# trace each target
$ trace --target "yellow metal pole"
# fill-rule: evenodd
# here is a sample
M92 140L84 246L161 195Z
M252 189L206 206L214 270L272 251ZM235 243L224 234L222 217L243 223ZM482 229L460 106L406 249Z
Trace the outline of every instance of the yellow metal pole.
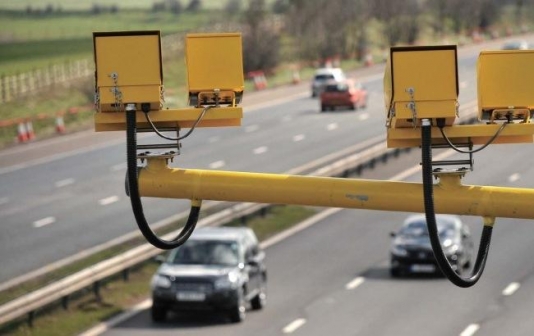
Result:
M298 176L275 174L252 173L169 168L164 159L150 158L148 166L141 170L139 177L139 186L141 196L198 200L209 200L279 204L288 204L348 208L391 211L424 212L423 184L409 182ZM434 197L436 212L441 213L478 216L534 219L534 189L460 185L460 175L440 176L440 182L434 188Z

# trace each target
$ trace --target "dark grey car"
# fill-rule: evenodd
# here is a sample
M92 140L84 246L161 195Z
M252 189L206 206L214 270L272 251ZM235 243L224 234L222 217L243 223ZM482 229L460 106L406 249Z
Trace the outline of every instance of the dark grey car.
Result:
M425 214L419 214L408 217L398 232L391 232L393 239L390 252L391 261L390 266L390 272L393 277L408 273L442 273L436 263L434 255L432 250L427 227ZM461 273L462 270L470 267L471 261L473 254L473 243L469 229L457 216L449 215L436 215L436 221L441 244L444 252L453 268L457 273Z
M262 309L266 303L266 290L267 270L264 262L265 254L259 247L257 239L253 231L248 228L200 228L195 230L193 234L184 245L171 251L152 279L151 285L153 302L151 313L154 321L164 321L168 311L201 311L224 312L232 322L239 322L244 319L247 305L254 309Z

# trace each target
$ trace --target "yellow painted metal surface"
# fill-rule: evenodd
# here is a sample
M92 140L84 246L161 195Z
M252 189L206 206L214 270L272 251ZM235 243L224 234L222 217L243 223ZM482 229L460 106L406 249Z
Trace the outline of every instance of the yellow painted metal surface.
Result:
M525 108L529 110L534 109L534 85L531 84L534 77L534 50L500 50L498 51L482 51L479 56L477 66L478 105L479 111L479 117L482 121L490 119L491 112L496 109L518 109Z
M242 59L242 43L241 34L237 33L220 33L218 34L188 34L186 37L186 58L188 78L188 89L190 96L198 96L200 92L210 93L217 89L223 92L233 92L239 97L243 94L244 88L243 66Z
M198 118L202 112L202 108L184 108L180 109L168 109L150 112L150 118L157 127L169 127L190 128ZM196 127L212 127L235 126L240 126L243 115L243 111L241 107L214 107L207 110L204 116ZM126 129L126 117L125 112L109 112L107 113L96 113L94 117L95 127L95 131L99 132L104 131L117 131ZM144 113L137 112L136 120L138 128L148 128L150 127L146 120Z
M444 118L447 125L453 124L457 111L458 84L457 71L457 59L456 46L434 46L430 47L392 47L384 76L384 92L387 116L390 127L413 127L415 122L418 127L422 118ZM410 102L415 102L415 112L407 106Z
M424 212L422 184L405 182L300 176L277 174L248 173L185 169L170 169L163 159L150 158L148 166L142 169L139 176L139 188L142 196L199 200L210 200L320 206L392 211ZM437 213L484 216L482 217L534 218L534 189L475 186L466 186L448 181L445 183L436 185L434 189L434 200Z
M161 105L161 88L163 80L161 57L160 36L159 31L143 31L141 32L93 32L95 68L95 76L96 90L99 95L98 111L115 111L118 107L118 101L122 107L128 103L149 103L152 110L159 110Z
M500 124L479 124L475 125L458 125L448 126L444 128L445 135L455 144L471 142L476 145L486 144L497 132L501 126ZM534 143L534 124L526 123L510 123L505 126L498 137L494 140L493 144L524 143ZM421 145L421 128L397 128L395 129L388 129L387 136L387 144L388 148L400 148L417 147ZM432 127L431 132L432 144L442 144L446 143L438 127Z

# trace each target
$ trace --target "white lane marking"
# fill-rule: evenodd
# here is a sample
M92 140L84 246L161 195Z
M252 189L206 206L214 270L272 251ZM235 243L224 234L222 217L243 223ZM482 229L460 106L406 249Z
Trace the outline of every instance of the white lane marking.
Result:
M125 163L119 163L121 164L117 164L110 167L110 171L114 172L123 170L127 169L127 164Z
M36 228L38 228L54 223L56 220L56 218L52 216L51 216L33 222L33 226Z
M103 206L111 204L116 202L119 201L119 197L115 195L113 196L112 196L99 200L99 204Z
M1 197L3 198L0 198L0 205L1 205L5 204L9 202L9 198L5 197Z
M520 283L516 282L512 282L502 291L502 295L509 296L515 293L520 287Z
M72 178L67 178L69 179L65 179L55 182L55 187L57 188L61 188L72 184L76 181Z
M461 81L460 84L460 88L463 89L467 87L468 86L468 82L466 81Z
M338 128L338 124L336 123L331 123L327 125L326 129L329 131L330 131L334 130Z
M363 120L367 120L369 117L369 113L362 113L358 115L358 120L363 121Z
M514 182L520 179L521 177L519 173L515 173L513 174L508 177L508 181L510 182Z
M283 332L286 334L292 333L306 323L306 320L302 318L301 318L292 322L285 327L283 328Z
M464 330L460 335L461 336L471 336L475 334L479 329L481 327L477 324L471 324L465 329Z
M282 119L283 122L288 122L292 120L292 117L290 116L284 116Z
M225 162L223 160L219 160L219 161L214 162L209 165L210 168L213 169L217 169L222 167L225 166Z
M357 277L351 281L350 282L346 284L345 288L348 290L352 290L356 288L362 284L364 283L365 279L364 277Z
M254 132L255 131L259 129L259 125L255 124L254 125L250 125L245 128L245 132L248 133Z
M268 151L268 147L264 146L260 146L262 147L259 147L253 150L253 153L256 154L262 154Z
M305 135L304 134L301 134L293 136L293 140L294 142L298 142L303 140L305 139Z
M214 136L209 138L208 139L208 143L214 143L220 141L220 137L218 136Z

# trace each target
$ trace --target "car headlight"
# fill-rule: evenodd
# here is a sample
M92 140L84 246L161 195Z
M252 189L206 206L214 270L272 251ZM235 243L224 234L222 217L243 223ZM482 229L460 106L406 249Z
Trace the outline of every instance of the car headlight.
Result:
M453 242L451 239L446 239L443 243L443 252L447 255L452 255L456 253L459 249L459 245L454 243Z
M238 277L237 273L233 272L229 272L228 274L223 276L219 278L215 281L214 286L217 289L228 289L237 287Z
M162 275L156 274L152 277L151 283L151 287L152 289L159 288L163 288L167 289L171 287L173 285L172 284L171 280L167 277Z
M391 253L397 256L399 256L403 257L408 255L408 251L402 246L396 245L394 245L391 250Z

